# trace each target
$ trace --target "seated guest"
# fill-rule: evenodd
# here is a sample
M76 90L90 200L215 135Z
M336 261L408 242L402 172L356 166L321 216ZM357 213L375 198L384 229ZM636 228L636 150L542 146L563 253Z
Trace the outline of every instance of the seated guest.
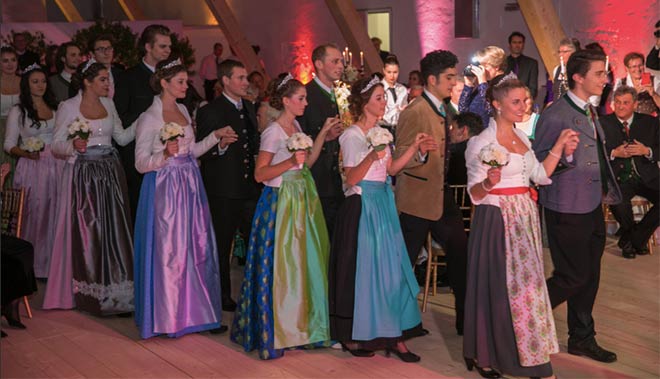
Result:
M63 44L58 48L56 60L56 64L59 69L59 74L54 75L49 78L49 84L58 104L61 102L70 98L70 87L72 75L75 74L76 69L81 62L82 57L80 48L73 42L68 42Z
M601 122L605 135L607 153L612 161L612 167L624 198L620 204L610 206L613 215L620 225L621 236L617 244L622 250L623 257L630 259L638 255L648 254L647 241L659 225L659 186L660 170L657 165L660 147L660 137L658 117L635 112L638 105L638 97L633 87L621 86L614 91L614 113L601 118ZM644 197L654 205L638 224L634 220L630 200L636 195Z
M637 52L630 52L624 58L624 63L627 72L627 76L616 81L614 88L616 89L622 85L626 85L634 88L637 93L637 106L634 112L643 113L651 115L658 115L658 110L660 106L660 78L644 72L644 58L642 54Z

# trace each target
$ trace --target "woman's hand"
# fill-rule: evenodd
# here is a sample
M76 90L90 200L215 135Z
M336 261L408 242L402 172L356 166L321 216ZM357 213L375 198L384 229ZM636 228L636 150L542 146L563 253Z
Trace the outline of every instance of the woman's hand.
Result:
M379 151L373 150L371 151L368 156L371 161L373 162L381 159L385 157L387 152L387 149L383 149Z
M176 140L171 140L166 142L165 146L164 155L166 159L167 159L178 154L179 150L178 143L178 139Z
M87 148L88 140L79 138L74 138L72 143L75 150L80 153L85 153Z
M339 137L343 131L343 125L341 119L338 117L330 117L326 119L320 133L321 135L325 135L325 141L330 141L335 139Z
M563 149L565 155L568 156L572 155L577 148L579 141L579 132L571 129L563 129L554 146ZM554 154L560 155L558 152Z
M293 153L293 154L290 159L291 159L293 165L296 166L300 166L305 163L307 156L307 151L305 150L298 150Z
M233 143L237 141L239 137L237 133L236 133L231 126L226 126L222 128L215 130L214 133L219 140L220 147L223 149Z
M491 189L501 181L501 173L502 167L491 167L487 172L487 177L484 182L484 186L485 186L489 189Z
M477 79L478 84L485 83L487 82L487 74L485 69L483 66L471 65L471 70L475 75Z
M35 160L39 160L40 158L40 153L38 152L29 152L25 151L25 154L22 156L28 159Z

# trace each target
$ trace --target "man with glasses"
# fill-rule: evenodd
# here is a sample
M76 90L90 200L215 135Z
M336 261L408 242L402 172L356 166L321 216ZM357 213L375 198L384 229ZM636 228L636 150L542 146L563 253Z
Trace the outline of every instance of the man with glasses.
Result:
M91 40L88 47L92 58L98 62L103 64L108 68L110 76L110 88L108 96L110 98L114 98L115 89L115 85L124 71L125 71L124 67L118 64L113 64L114 55L113 38L108 35L101 35Z
M657 115L660 105L660 78L656 77L644 72L644 57L641 53L635 52L630 52L624 58L624 63L627 72L627 76L618 80L615 84L615 90L622 85L626 85L635 89L637 93L637 105L635 112L652 115Z

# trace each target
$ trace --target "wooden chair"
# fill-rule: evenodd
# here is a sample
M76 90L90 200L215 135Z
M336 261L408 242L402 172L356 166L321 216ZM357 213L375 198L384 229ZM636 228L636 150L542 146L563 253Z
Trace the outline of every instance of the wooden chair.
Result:
M25 189L21 188L22 189L6 189L2 191L1 227L2 234L13 236L20 238L22 230L23 215L25 196ZM23 301L29 318L32 318L32 313L27 296L24 296Z
M440 247L434 247L431 232L427 236L426 248L428 253L426 268L426 273L422 305L422 312L426 311L429 294L431 291L431 296L435 296L437 287L438 267L447 265L442 259L445 255L444 250ZM459 207L463 216L463 220L465 227L465 231L469 232L473 210L473 206L470 202L469 196L467 192L467 185L450 185L449 187L453 192L454 200Z
M651 203L646 199L642 197L638 196L634 196L631 200L632 207L634 220L637 221L641 220L651 208ZM609 224L613 224L618 226L618 223L614 217L608 205L603 204L603 210L605 221L606 226ZM649 254L653 254L653 247L658 245L655 230L647 242Z

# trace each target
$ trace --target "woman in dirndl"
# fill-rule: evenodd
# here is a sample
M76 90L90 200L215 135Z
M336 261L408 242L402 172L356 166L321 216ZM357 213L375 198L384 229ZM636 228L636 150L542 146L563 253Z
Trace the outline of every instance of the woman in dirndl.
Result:
M338 118L328 118L309 151L301 150L293 151L287 146L290 138L302 130L295 118L302 115L307 104L305 87L289 74L281 74L275 81L273 93L269 97L270 106L282 111L281 115L262 132L254 179L265 185L255 211L246 260L245 272L231 331L231 339L247 351L258 350L260 359L272 359L282 357L285 349L323 344L330 339L328 319L327 270L330 245L321 205L309 167L317 160L329 129L341 122Z
M71 84L82 89L76 96L61 103L57 111L52 149L56 156L66 159L58 195L58 208L55 223L55 241L49 267L49 274L43 305L43 309L68 309L75 308L96 315L125 314L134 310L132 225L129 210L125 175L116 150L112 145L112 139L121 146L130 143L135 137L135 126L124 129L113 102L108 96L110 83L108 69L102 64L90 60L80 65ZM85 139L69 131L69 127L80 122L88 124L92 133Z
M526 94L525 85L516 78L506 78L488 88L487 97L496 114L484 131L469 140L465 155L468 172L468 188L472 203L476 205L472 221L468 247L468 269L463 351L468 371L475 367L484 378L497 378L504 374L515 376L540 377L553 377L550 355L559 352L552 310L545 282L540 222L537 205L530 195L530 180L539 185L548 185L566 143L577 143L577 133L572 130L563 130L547 158L542 162L537 161L526 133L514 126L523 119ZM485 163L482 149L494 149L509 157L506 165L492 167Z

